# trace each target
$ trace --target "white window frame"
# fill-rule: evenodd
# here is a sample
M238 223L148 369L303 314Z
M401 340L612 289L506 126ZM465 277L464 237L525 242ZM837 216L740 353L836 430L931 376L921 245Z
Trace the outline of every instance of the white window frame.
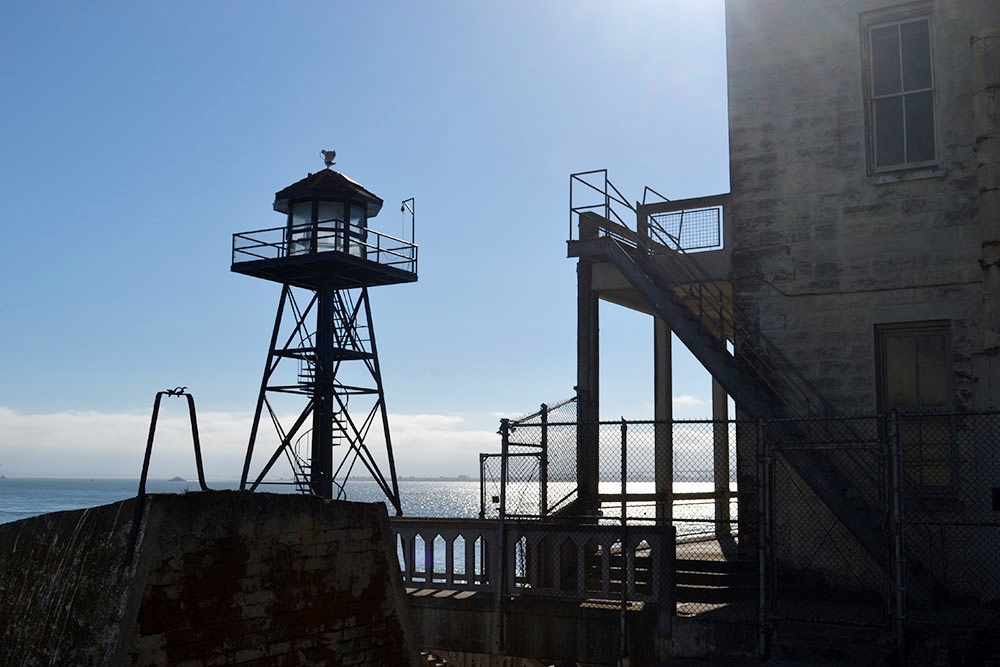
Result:
M923 178L943 175L943 170L938 169L941 153L935 59L933 38L934 28L931 3L919 2L861 15L861 36L864 79L863 83L864 93L868 173L876 178L876 182L888 182L910 178ZM872 32L877 29L914 23L920 21L927 22L931 83L929 88L915 89L876 96L874 88L874 59L872 51ZM921 161L909 161L905 160L906 142L906 132L905 125L903 130L904 146L904 162L878 166L876 151L878 131L875 111L876 101L894 98L904 98L929 92L931 96L932 124L932 136L934 147L934 155L932 159Z

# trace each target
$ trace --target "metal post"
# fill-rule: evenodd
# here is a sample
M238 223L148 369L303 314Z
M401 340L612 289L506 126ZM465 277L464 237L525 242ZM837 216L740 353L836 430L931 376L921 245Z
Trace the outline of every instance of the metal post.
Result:
M377 408L381 410L384 440L386 447L387 461L390 475L391 489L392 493L387 495L396 512L396 516L403 515L391 439L385 395L383 386L373 322L368 291L368 287L363 287L359 298L363 303L366 318L366 322L372 356L370 370L375 380L378 398Z
M621 422L621 565L622 571L621 580L620 643L621 643L619 665L621 667L627 667L629 663L628 648L627 607L628 593L633 583L629 567L631 563L630 552L627 536L627 423L623 416Z
M657 316L654 320L654 425L654 455L655 477L654 489L656 496L655 518L659 525L671 525L673 518L673 424L672 397L672 334L668 324Z
M495 627L494 646L496 655L502 655L505 648L503 614L503 600L507 592L507 570L505 517L506 507L506 487L508 468L510 420L505 418L501 422L501 466L500 499L498 511L497 546L494 556L495 566L494 575L497 579L495 607Z
M336 293L331 290L322 290L317 293L317 308L315 353L316 371L313 392L313 425L310 464L310 485L313 494L326 499L332 498L333 453L334 383L335 368L334 363Z
M480 520L485 519L485 481L486 463L488 455L481 452L479 456L480 462L480 511L479 516Z
M138 495L141 499L145 494L145 488L150 460L152 447L161 399L164 392L161 391L156 394L153 407L147 441L141 473Z
M201 490L205 491L209 490L206 483L204 472L199 433L197 424L196 411L194 400L192 394L185 394L188 404L191 427L198 479Z
M543 402L540 407L541 427L539 470L540 496L540 510L539 515L544 518L547 514L548 506L547 490L548 480L548 406Z
M717 380L712 379L713 452L714 508L716 538L732 542L732 530L730 508L729 427L728 416L728 395L725 389Z
M246 490L252 458L262 412L266 399L266 392L269 379L274 369L274 357L285 305L290 293L289 285L283 285L270 341L269 351L260 388L246 454L240 485L240 490Z
M758 639L759 659L766 659L768 655L768 615L767 602L769 598L767 564L770 527L769 513L770 509L769 495L770 481L770 462L765 441L765 423L762 418L757 420L757 438L756 447L757 469L758 523L759 600L758 615L759 634Z
M901 489L902 485L901 464L901 453L899 433L899 412L893 408L888 415L888 461L890 501L890 511L889 524L891 540L892 577L895 591L894 602L894 621L899 664L905 664L904 622L905 618L905 584L902 565L903 556L902 533L902 506Z

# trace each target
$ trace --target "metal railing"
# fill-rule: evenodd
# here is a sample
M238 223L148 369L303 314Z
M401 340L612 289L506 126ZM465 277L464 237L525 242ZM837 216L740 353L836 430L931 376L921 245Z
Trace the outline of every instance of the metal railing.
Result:
M570 175L570 219L569 240L574 240L574 229L579 229L581 216L592 212L608 221L600 226L598 235L612 237L631 245L649 246L647 240L671 250L679 250L691 253L722 249L724 245L723 202L727 196L723 195L676 201L672 201L646 186L642 203L631 204L610 180L606 169L575 173ZM632 219L638 219L635 231L629 226ZM652 193L658 201L646 202Z
M365 227L340 223L328 225L324 223L315 224L310 223L291 227L285 226L233 234L232 264L254 261L282 259L319 253L336 252L357 257L412 273L417 272L418 245Z
M626 220L634 218L636 209L609 180L607 168L576 173L570 175L570 204L569 239L574 241L574 224L581 214L590 212L616 223L619 228L634 235L628 228Z

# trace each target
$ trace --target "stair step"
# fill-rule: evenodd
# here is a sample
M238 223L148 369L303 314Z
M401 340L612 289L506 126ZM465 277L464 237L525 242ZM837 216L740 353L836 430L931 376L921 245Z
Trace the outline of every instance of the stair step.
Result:
M759 589L755 586L710 586L678 585L674 589L677 602L695 602L718 603L757 599L759 595Z
M696 572L677 572L675 575L675 581L677 585L703 585L718 586L741 585L752 585L756 587L759 576L755 573L718 573Z
M756 561L748 560L729 560L685 559L677 558L675 562L675 571L682 572L710 572L727 574L732 573L757 573L759 569Z

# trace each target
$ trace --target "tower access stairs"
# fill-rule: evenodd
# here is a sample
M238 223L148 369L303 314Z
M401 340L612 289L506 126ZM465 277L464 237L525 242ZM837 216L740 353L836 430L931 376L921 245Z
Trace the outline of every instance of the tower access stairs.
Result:
M601 211L574 209L579 225L579 240L569 242L569 257L611 264L642 298L652 312L663 320L749 418L789 419L777 423L782 442L846 443L859 440L844 421L815 421L807 427L793 420L836 416L827 402L755 325L756 319L738 311L728 281L713 280L699 265L696 258L682 250L679 230L672 234L655 227L640 205L633 207L622 199L606 195ZM789 465L881 568L887 572L891 566L881 510L872 502L882 494L882 481L878 473L849 452L835 458L832 451L820 447L790 448L782 452ZM609 204L612 200L637 214L639 233L628 228ZM913 569L912 582L928 581L926 572L916 557L905 557L907 567ZM922 598L921 591L909 591Z

